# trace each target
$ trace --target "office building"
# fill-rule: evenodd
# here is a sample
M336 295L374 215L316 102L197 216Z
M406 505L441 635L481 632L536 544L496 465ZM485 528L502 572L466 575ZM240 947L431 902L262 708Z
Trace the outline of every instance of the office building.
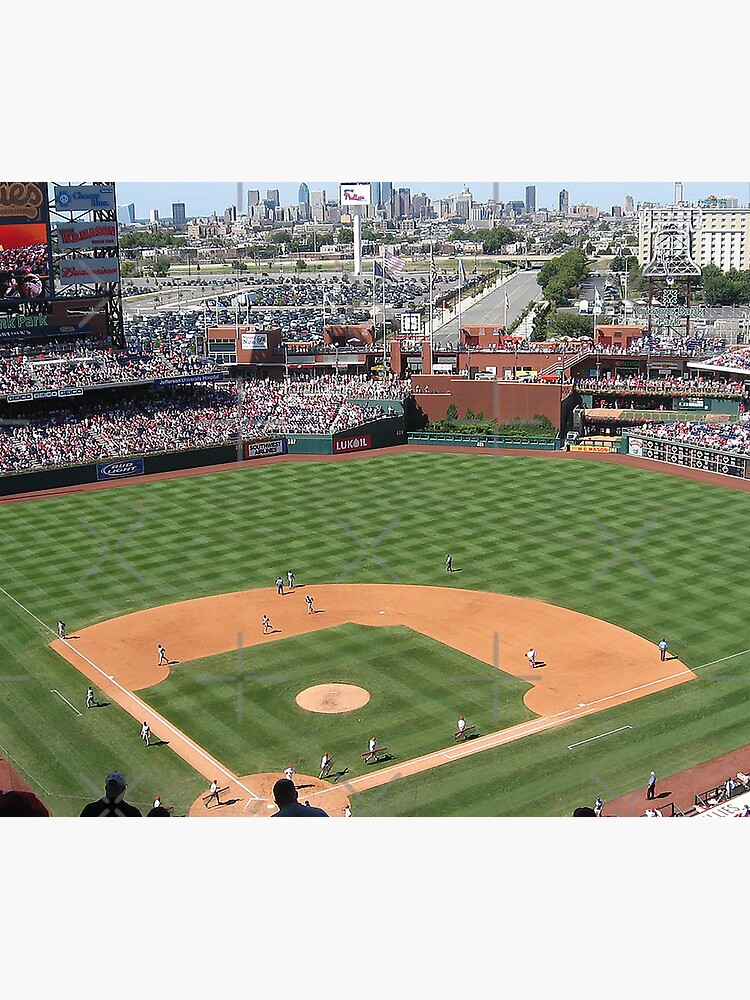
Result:
M528 215L536 211L536 189L534 185L528 185L525 190L525 210Z
M175 226L182 226L186 224L186 208L185 203L172 203L172 221Z
M627 216L633 216L635 209L633 195L626 195L624 201L624 214Z
M506 203L506 211L507 209L511 215L520 215L524 213L525 209L525 202L516 200L514 200Z
M682 182L675 182L674 189L674 204L677 205L681 204L683 201L683 186Z
M135 218L136 208L135 203L130 203L125 205L118 205L117 208L118 223L125 225L135 223Z
M268 189L266 195L266 201L272 203L273 207L278 207L280 204L280 193L278 189Z
M154 225L159 223L159 211L153 207L149 212L149 220L150 224Z
M260 194L259 190L248 190L247 195L247 203L248 215L252 216L252 209L260 204Z
M371 205L378 208L381 204L381 186L380 182L370 182L371 196Z
M611 215L615 218L622 218L622 210L621 206L617 205L613 205L611 209Z
M719 197L712 195L699 201L698 205L704 208L729 210L739 208L739 203L738 198L733 196L727 196Z
M232 205L227 207L224 211L223 217L223 221L225 225L230 225L237 221L237 211L236 206Z
M569 193L566 189L562 189L559 193L559 198L558 202L559 206L559 212L564 215L567 215L569 210Z
M731 269L750 270L750 209L706 207L702 205L685 205L681 206L642 206L639 210L639 235L638 258L642 267L652 259L656 237L665 226L677 226L687 237L688 255L701 269L711 263L726 271Z
M320 223L326 221L326 193L324 189L310 191L310 208L312 221Z
M390 201L393 193L393 186L391 182L380 182L380 196L379 207L386 207Z

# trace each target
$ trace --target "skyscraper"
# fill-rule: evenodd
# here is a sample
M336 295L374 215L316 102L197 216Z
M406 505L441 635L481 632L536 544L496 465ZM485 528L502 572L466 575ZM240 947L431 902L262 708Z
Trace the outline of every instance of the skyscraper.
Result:
M683 200L683 186L682 182L675 182L674 191L674 204L680 204Z
M266 195L266 200L273 203L274 207L278 207L280 204L280 193L278 189L268 189Z
M299 187L298 196L298 205L305 205L309 206L310 202L310 193L308 185L305 183L301 183Z
M624 211L625 215L634 215L634 200L632 195L626 195L624 201Z
M371 194L371 206L378 207L381 203L381 187L380 182L370 182Z
M185 203L172 203L172 221L174 225L181 226L186 224L186 208Z
M380 182L380 199L379 206L387 206L390 201L393 191L393 187L392 182Z
M136 208L135 203L129 203L125 205L118 205L117 208L118 222L121 224L133 224L135 221Z
M248 215L252 215L252 208L258 206L260 203L260 194L259 190L248 190L247 197Z
M534 185L528 185L525 190L525 209L526 213L532 213L536 211L536 190Z
M158 224L160 220L159 213L158 209L152 208L149 212L149 222L152 224Z
M562 189L559 193L559 212L562 214L567 215L569 210L569 193L566 189Z

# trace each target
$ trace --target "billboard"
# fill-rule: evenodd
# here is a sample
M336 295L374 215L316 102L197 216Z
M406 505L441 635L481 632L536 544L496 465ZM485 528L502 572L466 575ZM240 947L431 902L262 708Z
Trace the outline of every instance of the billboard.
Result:
M268 336L264 333L243 333L241 336L241 346L242 350L267 350L268 346Z
M261 442L253 442L245 444L245 458L247 459L287 454L287 442L285 438Z
M97 463L97 481L105 481L143 475L145 471L143 458L123 460L101 463Z
M47 188L45 182L0 182L0 304L6 305L31 300L46 300L52 297L52 269Z
M110 283L119 281L119 266L117 258L105 258L85 257L87 258L66 259L60 260L60 272L59 281L61 285Z
M342 183L340 186L340 204L343 206L369 206L371 203L371 192L369 183Z
M356 451L368 449L372 448L372 439L370 434L363 434L363 435L340 438L333 439L333 452L338 453Z
M90 248L117 248L117 224L113 222L72 222L57 224L57 236L60 249L73 248L77 249Z
M55 200L57 212L86 212L94 210L116 210L116 202L114 185L95 185L55 186Z

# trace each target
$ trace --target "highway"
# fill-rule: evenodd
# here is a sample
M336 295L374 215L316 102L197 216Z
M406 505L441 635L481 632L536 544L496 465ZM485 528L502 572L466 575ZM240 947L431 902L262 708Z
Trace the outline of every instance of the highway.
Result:
M504 298L506 291L510 302L507 314L508 327L521 314L531 300L541 298L542 294L537 281L538 269L519 271L492 291L489 295L470 307L462 310L461 325L503 325L505 316ZM448 326L436 331L434 339L436 347L456 343L458 336L458 318L456 317Z

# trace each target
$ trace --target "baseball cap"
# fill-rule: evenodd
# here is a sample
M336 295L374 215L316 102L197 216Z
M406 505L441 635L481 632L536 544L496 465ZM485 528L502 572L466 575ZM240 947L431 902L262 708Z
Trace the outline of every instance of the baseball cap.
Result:
M112 783L116 783L122 787L126 787L127 783L126 779L122 772L117 771L109 774L104 782L107 784Z

